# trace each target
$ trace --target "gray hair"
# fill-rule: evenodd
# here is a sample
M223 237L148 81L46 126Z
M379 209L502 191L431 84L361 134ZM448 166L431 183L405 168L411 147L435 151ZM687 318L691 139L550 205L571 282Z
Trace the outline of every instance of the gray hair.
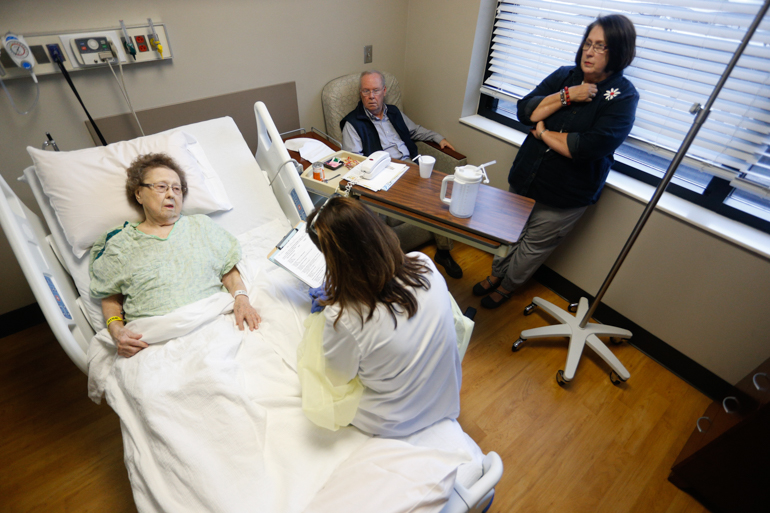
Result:
M385 78L383 73L377 70L368 70L362 72L359 79L359 89L361 89L361 82L362 80L365 76L375 74L379 76L381 80L382 88L386 87L385 84Z

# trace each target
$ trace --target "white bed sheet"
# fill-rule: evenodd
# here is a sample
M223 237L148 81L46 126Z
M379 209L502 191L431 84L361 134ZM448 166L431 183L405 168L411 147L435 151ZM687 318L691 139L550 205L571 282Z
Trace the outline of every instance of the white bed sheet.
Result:
M95 337L89 350L89 387L94 400L102 393L121 418L125 458L139 511L266 511L273 512L328 511L326 502L339 501L339 495L327 493L334 487L356 491L351 497L373 497L388 487L403 490L403 494L386 494L387 502L378 501L377 511L404 511L418 498L425 498L422 511L439 511L451 490L457 466L472 461L481 451L449 441L465 435L454 420L437 424L432 437L429 428L412 437L421 447L368 436L351 426L334 432L317 427L304 417L301 406L301 391L296 373L296 353L310 305L305 286L265 258L275 241L284 234L282 222L272 221L240 236L244 257L239 267L249 290L249 298L264 319L258 331L238 332L231 314L219 315L233 300L224 292L161 318L137 320L132 328L144 333L151 346L130 359L117 357L106 329ZM399 470L396 457L389 460L395 471L383 472L382 462L367 462L375 454L387 454L395 443L401 443L401 458L410 465ZM345 482L328 482L333 475L341 475ZM191 326L191 319L200 319L204 324ZM361 475L360 468L375 472ZM421 481L408 478L419 474Z

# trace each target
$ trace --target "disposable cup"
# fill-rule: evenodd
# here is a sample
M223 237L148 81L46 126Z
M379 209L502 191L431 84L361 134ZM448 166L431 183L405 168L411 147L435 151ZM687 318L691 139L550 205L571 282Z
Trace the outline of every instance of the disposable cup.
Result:
M420 156L418 160L419 160L419 173L421 178L430 178L435 162L435 158L430 156Z

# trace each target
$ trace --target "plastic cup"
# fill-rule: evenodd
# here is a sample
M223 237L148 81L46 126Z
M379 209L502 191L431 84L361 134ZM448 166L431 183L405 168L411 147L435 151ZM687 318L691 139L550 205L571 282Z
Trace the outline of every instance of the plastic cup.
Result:
M420 156L418 160L419 160L419 173L421 178L430 178L436 159L430 156Z

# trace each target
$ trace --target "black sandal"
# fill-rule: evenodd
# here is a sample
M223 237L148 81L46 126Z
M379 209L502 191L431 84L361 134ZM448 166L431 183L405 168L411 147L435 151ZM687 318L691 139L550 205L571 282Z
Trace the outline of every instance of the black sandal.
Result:
M484 296L494 291L499 287L502 282L502 278L495 284L492 283L489 276L485 279L488 283L490 288L484 288L482 284L484 283L483 281L478 283L473 287L472 291L475 296Z
M495 301L489 296L484 297L481 301L481 306L488 309L493 309L497 308L504 303L510 299L512 293L504 293L498 290L496 292L503 298L498 301Z

